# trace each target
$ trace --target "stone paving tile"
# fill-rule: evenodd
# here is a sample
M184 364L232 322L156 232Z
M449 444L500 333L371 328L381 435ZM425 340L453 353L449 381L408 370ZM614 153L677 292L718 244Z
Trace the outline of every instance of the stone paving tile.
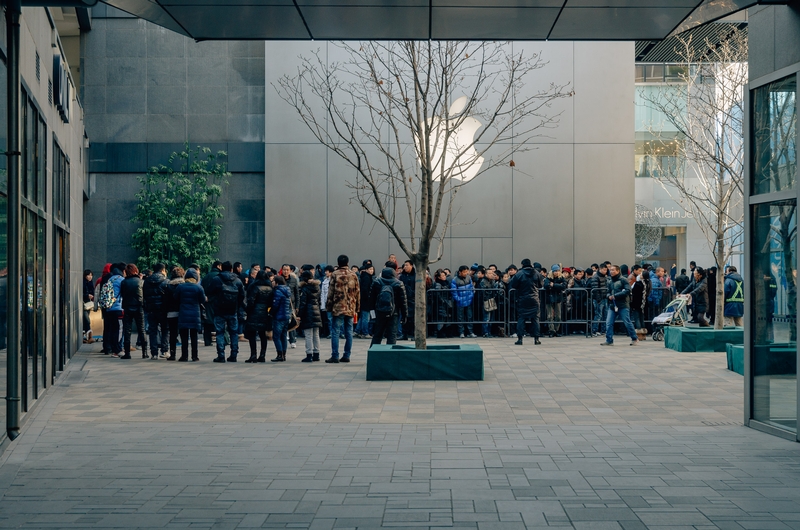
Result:
M703 528L800 528L800 445L735 425L741 422L742 377L724 370L724 354L678 354L653 343L602 351L594 340L570 338L545 342L542 348L509 346L508 341L480 341L486 352L485 382L417 382L371 383L364 381L364 341L358 341L351 366L307 365L289 361L280 365L212 365L210 349L200 354L207 361L196 363L112 359L87 349L78 355L87 374L83 382L54 386L18 438L0 458L0 528L303 528L308 529L441 528L502 529L555 527L584 529Z

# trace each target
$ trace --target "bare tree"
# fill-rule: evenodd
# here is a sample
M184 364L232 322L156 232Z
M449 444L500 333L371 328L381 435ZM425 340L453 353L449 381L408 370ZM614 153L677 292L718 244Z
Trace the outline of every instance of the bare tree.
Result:
M746 33L732 28L730 34L718 44L707 41L699 45L691 37L679 38L676 52L685 66L676 83L663 85L654 92L642 92L642 99L653 109L662 115L671 131L665 132L665 124L650 124L650 131L656 138L649 154L650 162L655 169L652 174L675 200L681 202L695 220L706 238L717 269L716 285L707 287L716 290L716 329L722 329L724 321L724 267L734 252L742 246L744 158L743 123L744 117L744 87L748 81ZM675 158L659 156L662 152L670 152Z
M330 64L318 51L313 57L303 58L296 75L282 77L275 88L282 99L292 106L317 140L353 168L355 177L347 182L354 200L375 223L385 226L416 268L415 347L426 348L426 268L443 257L443 242L453 222L455 200L461 187L497 165L514 165L513 154L528 147L530 140L558 124L558 114L550 107L555 100L572 96L569 86L550 83L540 91L529 86L539 81L533 75L547 64L539 54L516 53L505 43L465 42L405 41L389 42L336 43L348 59Z

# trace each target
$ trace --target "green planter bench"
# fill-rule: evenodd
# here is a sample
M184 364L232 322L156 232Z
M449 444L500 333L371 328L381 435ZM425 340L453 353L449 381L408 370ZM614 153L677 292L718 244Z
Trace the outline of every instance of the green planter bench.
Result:
M367 354L367 381L417 380L449 380L480 381L484 379L483 351L477 344L429 345L427 350L419 350L411 346L394 344L396 345L372 345Z

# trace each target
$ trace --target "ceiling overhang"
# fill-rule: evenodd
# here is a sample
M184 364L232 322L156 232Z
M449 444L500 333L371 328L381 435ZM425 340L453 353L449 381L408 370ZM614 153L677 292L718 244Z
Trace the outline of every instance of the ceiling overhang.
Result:
M758 4L788 3L788 0L102 0L107 4L197 40L427 40L659 40Z

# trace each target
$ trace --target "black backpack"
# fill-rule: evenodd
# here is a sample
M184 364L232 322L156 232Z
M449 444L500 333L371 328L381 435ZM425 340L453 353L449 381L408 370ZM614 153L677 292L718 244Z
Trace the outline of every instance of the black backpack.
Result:
M376 312L388 314L393 314L395 309L394 290L393 284L385 282L381 279L381 288L376 301L375 308Z
M222 284L222 288L218 298L218 306L220 311L225 314L233 314L238 310L239 295L239 291L234 281L229 281L221 277Z

